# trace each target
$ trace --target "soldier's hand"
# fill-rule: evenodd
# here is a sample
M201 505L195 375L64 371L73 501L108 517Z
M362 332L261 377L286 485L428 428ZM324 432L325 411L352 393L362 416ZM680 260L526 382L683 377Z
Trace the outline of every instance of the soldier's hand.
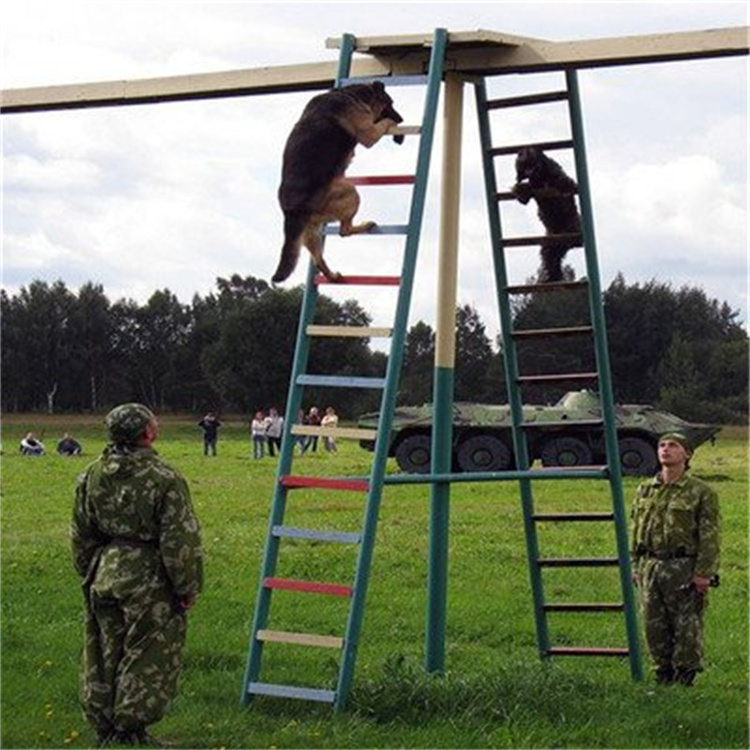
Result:
M692 577L691 583L699 594L705 594L711 584L711 578L696 575Z

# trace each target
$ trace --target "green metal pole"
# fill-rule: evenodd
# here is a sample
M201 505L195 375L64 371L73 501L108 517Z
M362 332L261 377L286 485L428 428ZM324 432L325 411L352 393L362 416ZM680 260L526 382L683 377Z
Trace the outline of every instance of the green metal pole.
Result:
M437 474L450 472L452 460L452 431L455 349L455 317L457 290L457 270L460 197L461 146L463 103L463 80L455 74L447 74L445 78L444 125L438 296L433 404L432 454L432 473ZM428 604L426 634L426 671L431 672L444 672L447 595L450 482L437 482L432 485L430 527L428 584Z
M598 364L600 393L612 499L623 601L625 606L626 627L629 648L631 673L634 680L643 680L643 672L635 600L632 587L624 496L616 428L616 420L607 341L606 325L603 307L593 219L593 209L588 176L581 102L576 70L567 70L566 77L569 93L571 126L575 145L575 155L585 242L584 248L587 266L591 308L590 313L595 332L595 345Z

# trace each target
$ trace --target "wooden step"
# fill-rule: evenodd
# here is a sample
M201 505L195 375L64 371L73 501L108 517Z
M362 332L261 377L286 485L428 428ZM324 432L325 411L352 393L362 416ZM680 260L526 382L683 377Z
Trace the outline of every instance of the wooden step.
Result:
M291 428L291 434L296 435L325 437L360 440L375 440L377 436L377 430L361 428L331 427L294 424Z
M565 89L560 91L546 92L489 100L486 102L486 109L489 110L515 107L563 101L568 100L568 93Z
M592 326L573 326L569 327L564 327L540 329L535 329L517 330L512 332L512 337L518 340L523 340L541 338L548 338L576 336L589 334L593 334L594 330Z
M544 152L558 150L570 149L574 148L574 142L569 139L564 140L560 140L520 144L501 147L494 147L489 150L489 154L494 157L499 156L513 155L526 148L535 148Z
M610 512L572 512L570 513L536 513L531 516L534 521L548 522L591 522L614 521L614 513Z
M549 612L620 612L624 610L624 604L620 603L550 603L543 605L544 611Z
M541 567L551 568L570 567L610 567L619 566L619 558L539 558L536 563Z
M336 387L347 388L374 389L384 389L386 381L385 378L358 377L342 376L332 376L308 374L298 376L296 384L302 386Z
M401 282L401 278L397 276L381 276L351 275L341 276L337 281L332 281L322 274L317 274L314 278L315 285L331 284L348 285L371 286L399 286Z
M561 242L574 241L582 241L582 233L559 233L561 234L540 235L506 238L502 238L500 242L502 246L507 247L537 246L544 244L550 244L556 240Z
M392 328L384 327L348 326L320 325L310 324L305 329L308 336L339 337L372 338L389 338L392 334Z
M583 373L551 374L521 376L516 379L519 385L527 384L542 383L593 381L598 379L598 373L594 372L581 372Z
M400 224L396 225L376 225L367 231L356 236L364 237L378 235L403 235L408 234L409 229L409 225ZM338 236L340 233L339 225L335 224L328 224L323 229L323 234L327 236Z
M320 635L305 633L285 631L265 630L258 630L256 637L259 641L268 642L285 643L295 645L329 648L341 648L344 642L343 638L339 637Z
M328 703L333 703L335 699L335 691L267 683L255 682L249 682L247 689L248 694L300 699Z
M353 592L352 588L344 585L273 577L266 577L263 584L265 588L272 589L292 591L304 593L312 593L335 596L350 597Z
M315 541L335 542L353 544L358 544L361 540L361 534L349 532L325 531L305 528L291 527L280 525L274 525L272 528L272 535L278 538L291 538Z
M414 184L416 179L415 175L373 175L369 176L346 176L346 181L357 186L375 186L398 185L407 185Z
M551 647L546 650L547 656L594 656L617 657L627 657L630 653L629 649L619 648L574 647Z
M314 488L346 491L369 492L369 481L357 479L342 479L310 476L286 475L281 477L280 482L283 486L290 489L303 488Z
M585 279L584 281L568 281L518 285L507 286L505 289L507 294L524 294L551 293L567 291L583 290L588 288L588 283Z

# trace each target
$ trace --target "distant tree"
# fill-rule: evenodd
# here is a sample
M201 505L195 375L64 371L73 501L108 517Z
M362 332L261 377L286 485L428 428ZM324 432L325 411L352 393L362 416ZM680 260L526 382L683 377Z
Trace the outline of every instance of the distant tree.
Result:
M398 403L402 405L418 405L430 402L432 398L432 385L434 369L435 343L435 335L431 327L420 320L407 332Z
M455 401L466 401L485 402L491 397L492 389L488 377L492 354L491 341L486 333L486 329L475 308L467 304L456 309L456 351L455 374Z

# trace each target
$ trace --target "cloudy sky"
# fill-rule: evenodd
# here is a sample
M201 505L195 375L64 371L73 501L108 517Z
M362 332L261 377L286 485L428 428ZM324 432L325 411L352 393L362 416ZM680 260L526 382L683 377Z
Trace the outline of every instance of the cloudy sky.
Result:
M62 280L74 291L87 280L102 284L111 301L125 297L145 302L154 290L168 288L185 302L215 290L215 279L236 273L269 279L277 264L282 236L276 193L283 144L310 93L3 116L3 284L12 293L35 279ZM325 48L325 39L350 32L360 36L428 32L439 26L456 32L486 29L559 41L748 25L746 2L607 3L367 3L35 2L3 2L0 20L2 43L1 88L131 79L336 60L336 52ZM747 56L590 70L580 72L596 232L604 288L621 271L628 283L657 281L698 286L747 317ZM493 336L497 327L473 95L466 87L458 302L475 306ZM412 317L434 326L441 131L438 127ZM371 238L329 241L326 255L333 268L349 273L396 271L400 262L400 242ZM516 118L495 120L496 143L567 137L564 119L539 107ZM417 146L384 140L371 151L359 151L350 174L409 172ZM361 217L387 223L406 222L408 195L397 188L364 191ZM560 76L503 76L490 81L493 96L561 88ZM351 288L340 291L341 299L355 295L381 326L390 324L390 300ZM518 249L511 262L512 280L523 281L537 269L536 250ZM412 89L391 92L410 123L419 121L421 105ZM506 233L537 232L533 208L507 217ZM497 164L501 187L513 183L509 165ZM307 258L286 284L303 283ZM579 250L568 256L578 275L584 271Z

